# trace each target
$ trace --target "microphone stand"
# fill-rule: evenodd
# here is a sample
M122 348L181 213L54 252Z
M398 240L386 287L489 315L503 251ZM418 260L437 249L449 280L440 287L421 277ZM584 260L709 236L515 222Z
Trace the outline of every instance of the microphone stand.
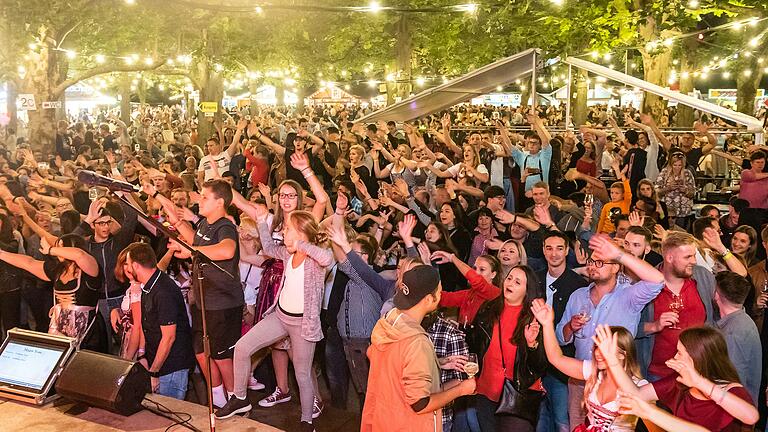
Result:
M206 381L206 386L208 402L209 420L209 431L215 432L215 419L213 401L211 376L211 355L209 335L207 329L207 322L204 296L202 288L202 265L210 265L222 272L234 280L238 279L237 278L208 257L183 240L177 231L171 230L166 226L146 214L122 195L128 192L123 192L123 194L115 194L122 202L137 213L139 217L146 221L156 229L159 233L175 241L191 253L193 278L193 288L196 294L199 293L199 298L202 321L203 339L203 344L205 359L205 367L207 371L208 378Z

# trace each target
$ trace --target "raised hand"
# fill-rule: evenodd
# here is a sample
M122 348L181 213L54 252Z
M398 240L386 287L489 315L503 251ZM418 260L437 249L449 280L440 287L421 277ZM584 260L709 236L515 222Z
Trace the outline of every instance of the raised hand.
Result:
M40 249L39 247L40 252L44 255L48 255L50 253L50 249L51 247L45 237L41 237L40 240Z
M293 153L290 158L290 162L292 167L298 171L302 171L310 168L309 160L306 154Z
M335 226L334 224L330 224L326 229L326 233L328 234L330 240L335 244L344 250L349 250L350 246L346 233L343 226Z
M544 207L545 206L536 205L533 209L534 218L537 222L546 227L549 226L554 225L548 208Z
M576 241L575 244L574 248L574 252L577 262L582 265L586 265L586 263L588 259L588 255L587 251L582 247L581 241Z
M264 184L259 182L257 185L257 187L260 193L266 202L271 202L271 190L268 186Z
M398 223L398 232L401 239L411 238L413 230L417 226L417 221L415 216L411 214L406 214L401 222Z
M431 263L431 256L429 248L425 241L423 241L417 245L417 251L419 254L421 261L425 264L430 265Z
M248 120L247 120L244 118L240 118L236 126L237 130L242 131L248 127Z
M430 257L430 261L434 261L440 264L445 264L453 262L454 255L448 252L444 251L434 251Z
M720 236L716 230L711 227L706 227L703 232L703 238L705 243L713 250L718 253L723 254L727 249L722 242Z
M336 206L336 211L339 215L338 211L346 211L349 205L349 199L346 194L342 193L338 193L337 195Z
M642 418L647 418L650 412L652 412L653 408L648 402L642 399L639 395L625 392L621 390L617 390L617 394L619 397L619 402L620 406L619 413L626 415L633 415Z
M644 217L640 216L639 212L635 211L632 211L629 215L629 220L630 226L638 226L638 227L642 226Z
M678 374L677 381L686 386L692 388L697 387L698 383L701 381L702 377L696 370L694 366L693 361L689 355L685 354L678 355L674 358L669 360L664 363Z
M404 197L408 197L410 194L408 185L403 178L399 177L395 180L394 185L398 192Z
M550 327L554 326L554 312L551 306L547 304L544 299L538 298L540 299L534 299L531 305L531 309L534 316L539 323L544 327Z
M513 223L516 219L516 215L506 210L500 210L495 213L496 218L499 222L505 225L508 225Z
M621 251L607 234L595 234L590 240L589 245L593 252L592 256L595 260L608 261L615 261L622 253Z
M525 326L524 333L527 343L529 347L533 347L536 345L538 336L539 335L541 326L537 320L533 320L532 322Z
M605 359L609 366L618 362L618 335L612 333L609 326L601 324L596 327L594 336L592 337L593 341L600 352Z

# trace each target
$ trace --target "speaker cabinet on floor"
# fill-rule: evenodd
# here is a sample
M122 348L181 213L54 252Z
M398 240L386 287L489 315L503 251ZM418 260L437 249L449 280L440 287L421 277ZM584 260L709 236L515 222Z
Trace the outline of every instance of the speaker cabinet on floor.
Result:
M142 410L141 404L144 397L151 389L149 373L141 364L109 355L84 350L76 353L62 372L56 384L56 392L66 398L127 416Z

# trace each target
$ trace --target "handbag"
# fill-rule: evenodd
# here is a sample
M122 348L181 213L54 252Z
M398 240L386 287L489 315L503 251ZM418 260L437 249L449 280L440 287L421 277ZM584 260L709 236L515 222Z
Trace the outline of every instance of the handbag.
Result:
M545 391L534 390L527 388L521 388L520 380L518 372L521 369L519 349L513 365L513 379L506 378L506 366L503 353L501 326L501 320L499 320L499 340L502 362L502 366L504 373L504 382L502 392L496 412L497 415L508 415L524 419L535 425L538 421L540 406L545 395Z

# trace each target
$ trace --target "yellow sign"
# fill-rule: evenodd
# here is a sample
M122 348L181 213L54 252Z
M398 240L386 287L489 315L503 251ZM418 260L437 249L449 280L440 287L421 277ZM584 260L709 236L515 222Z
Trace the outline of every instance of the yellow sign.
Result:
M216 113L218 110L218 103L216 102L200 102L198 105L198 109L203 112L206 113Z

